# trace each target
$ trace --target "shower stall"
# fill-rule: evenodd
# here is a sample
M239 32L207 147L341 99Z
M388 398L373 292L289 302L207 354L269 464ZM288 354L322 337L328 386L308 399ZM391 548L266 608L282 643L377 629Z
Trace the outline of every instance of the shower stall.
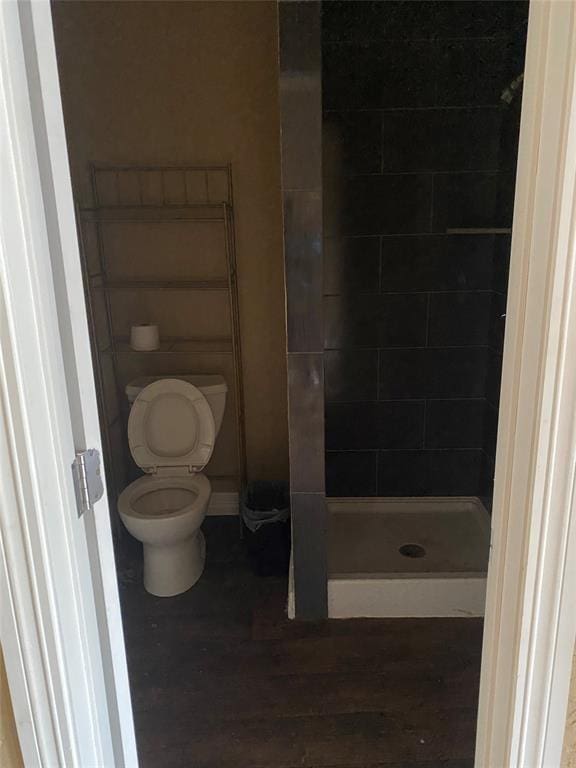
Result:
M322 145L318 195L323 204L315 233L322 253L297 238L302 218L289 217L292 189L284 185L288 327L322 311L322 341L304 350L322 360L322 391L313 402L291 386L293 410L322 407L324 415L324 483L313 490L325 494L325 515L317 525L312 517L295 516L294 584L296 616L299 592L309 584L311 555L304 546L298 551L299 527L323 539L326 554L324 612L331 616L482 616L490 536L490 524L515 177L528 2L419 2L360 2L332 0L321 3L280 3L280 25L283 139L283 163L313 165L312 142ZM292 424L291 447L313 452L310 435ZM307 303L294 300L303 292L302 269L319 280L313 292L306 281ZM316 424L311 410L304 423ZM318 563L311 564L318 583ZM318 131L305 131L304 121Z

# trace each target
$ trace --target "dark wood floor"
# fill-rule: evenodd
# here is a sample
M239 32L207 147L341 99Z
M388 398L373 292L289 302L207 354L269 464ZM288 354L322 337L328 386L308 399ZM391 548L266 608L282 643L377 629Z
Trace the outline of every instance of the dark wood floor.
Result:
M260 579L250 574L239 544L235 519L208 519L205 524L208 550L208 564L200 582L185 595L169 599L152 598L141 586L140 555L134 546L125 547L120 566L121 593L140 760L144 768L372 768L468 768L473 762L482 626L479 620L364 620L326 621L310 624L287 621L285 614L286 582L282 579Z

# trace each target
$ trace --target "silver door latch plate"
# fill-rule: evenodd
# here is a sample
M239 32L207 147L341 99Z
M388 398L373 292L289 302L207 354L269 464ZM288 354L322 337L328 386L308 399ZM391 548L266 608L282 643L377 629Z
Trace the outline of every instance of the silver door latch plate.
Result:
M104 490L101 468L100 455L96 449L89 449L77 453L72 465L72 471L77 503L78 517L81 517L84 513L92 510L94 504L103 496Z

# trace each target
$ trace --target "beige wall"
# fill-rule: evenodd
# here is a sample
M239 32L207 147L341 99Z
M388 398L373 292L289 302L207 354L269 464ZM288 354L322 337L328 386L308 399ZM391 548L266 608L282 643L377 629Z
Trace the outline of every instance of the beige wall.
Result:
M260 0L253 2L55 2L53 11L74 192L83 205L91 202L88 163L233 163L234 196L245 399L248 473L251 478L288 477L284 305L279 142L277 34L276 3Z
M23 765L20 750L8 687L2 650L0 647L0 765L3 768L19 768Z

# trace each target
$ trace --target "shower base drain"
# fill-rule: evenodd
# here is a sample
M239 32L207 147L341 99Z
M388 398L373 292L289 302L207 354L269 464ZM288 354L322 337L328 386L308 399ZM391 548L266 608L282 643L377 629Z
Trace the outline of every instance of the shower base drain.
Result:
M399 553L404 556L410 558L423 558L426 554L426 550L420 545L412 543L408 543L410 544L405 544L399 547Z

